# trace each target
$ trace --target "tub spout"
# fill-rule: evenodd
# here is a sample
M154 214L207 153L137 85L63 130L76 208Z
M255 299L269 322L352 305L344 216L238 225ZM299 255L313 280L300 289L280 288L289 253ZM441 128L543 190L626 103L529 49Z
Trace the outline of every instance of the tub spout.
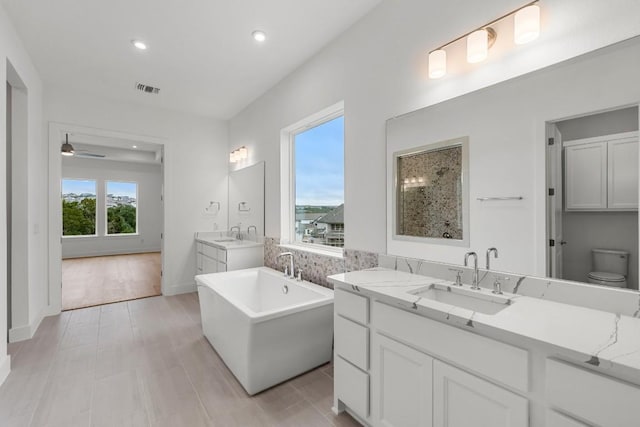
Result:
M280 253L277 257L278 259L285 256L289 256L290 258L290 263L289 265L288 272L286 266L285 269L285 276L292 278L294 278L294 266L293 253L291 252L282 252L284 253Z

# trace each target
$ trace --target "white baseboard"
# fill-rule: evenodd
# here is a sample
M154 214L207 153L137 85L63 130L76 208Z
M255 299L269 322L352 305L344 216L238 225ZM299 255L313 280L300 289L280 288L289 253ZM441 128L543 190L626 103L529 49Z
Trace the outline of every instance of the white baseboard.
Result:
M3 359L0 359L0 385L2 385L10 373L11 359L10 355L3 355L5 356L0 356Z
M158 247L159 248L151 247L147 247L145 248L122 249L120 250L110 250L94 251L74 253L65 253L62 257L63 259L76 258L93 257L102 256L123 255L144 253L159 252L162 250Z
M182 294L195 292L197 288L195 282L186 283L171 286L167 286L163 293L164 296L170 296Z
M34 320L32 323L22 326L9 329L9 342L11 343L31 339L35 334L37 330L45 316L45 312L47 311L47 307L45 307Z

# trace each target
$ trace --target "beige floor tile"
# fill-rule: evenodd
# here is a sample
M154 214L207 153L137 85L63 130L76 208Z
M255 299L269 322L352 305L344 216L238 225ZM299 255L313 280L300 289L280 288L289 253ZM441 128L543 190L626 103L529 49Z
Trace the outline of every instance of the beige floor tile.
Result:
M331 422L307 401L299 401L283 410L274 412L265 411L271 425L285 427L297 427L301 426L310 427L324 427L331 426Z
M94 384L92 375L79 375L77 376L52 378L47 385L41 397L33 418L32 426L59 425L70 425L80 415L86 413L90 410L92 393Z
M165 370L159 370L152 374L143 377L144 389L145 396L149 405L149 415L153 425L169 425L164 423L168 420L173 420L174 425L197 426L205 426L209 424L207 416L193 387L183 367L179 365Z
M44 320L34 338L12 347L12 372L0 389L0 426L39 426L72 427L89 426L219 426L224 427L285 426L354 426L358 424L346 414L336 416L331 413L333 365L328 364L254 396L249 396L202 334L197 293L171 297L157 297L71 311Z
M107 427L132 426L149 426L149 421L142 391L141 381L135 371L127 371L101 379L96 382L91 406L92 410L91 416L92 426Z

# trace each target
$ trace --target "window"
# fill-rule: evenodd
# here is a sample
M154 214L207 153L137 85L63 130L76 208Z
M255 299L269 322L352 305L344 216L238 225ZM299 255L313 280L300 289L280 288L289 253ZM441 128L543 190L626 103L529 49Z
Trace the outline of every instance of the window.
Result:
M137 233L137 183L133 182L126 182L106 181L106 198L105 203L107 215L106 234L110 235L133 234Z
M289 200L283 200L283 220L289 222L283 229L283 242L314 246L326 249L344 247L344 120L342 103L341 103L283 130L283 169L282 173L283 185L288 185Z
M63 236L92 236L96 235L96 180L66 179L62 179L62 206Z

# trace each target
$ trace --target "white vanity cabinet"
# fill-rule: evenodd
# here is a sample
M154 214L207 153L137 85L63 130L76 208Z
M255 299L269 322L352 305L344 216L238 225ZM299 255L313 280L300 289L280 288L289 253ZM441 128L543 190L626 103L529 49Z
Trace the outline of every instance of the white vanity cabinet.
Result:
M569 141L564 141L564 160L565 208L569 211L587 210L592 211L617 210L638 210L638 137L637 132L623 134Z
M456 368L435 359L433 369L433 422L434 426L458 427L479 426L504 427L524 427L529 425L528 400L524 397Z
M354 415L363 421L368 422L370 415L370 386L369 363L370 354L369 343L370 336L369 323L369 298L339 289L335 289L334 298L334 410L341 411L346 408Z
M197 274L204 274L222 272L242 269L263 266L263 246L256 244L248 244L245 246L234 247L233 249L228 249L210 244L200 241L196 241L196 254Z
M433 393L433 358L427 355L379 334L375 334L373 347L374 351L373 360L374 381L373 390L374 412L375 425L391 427L427 427L432 426Z
M568 416L557 414L548 414L555 424L550 425L567 426L594 425L612 427L624 427L640 425L640 387L617 379L606 376L553 359L546 359L546 395L549 403L554 408ZM576 420L585 420L584 424Z
M354 292L336 289L334 296L335 318L335 349L334 402L336 411L347 410L368 425L390 427L466 427L473 425L500 427L528 427L528 399L500 385L527 393L529 388L528 351L449 326L433 320L375 301Z

